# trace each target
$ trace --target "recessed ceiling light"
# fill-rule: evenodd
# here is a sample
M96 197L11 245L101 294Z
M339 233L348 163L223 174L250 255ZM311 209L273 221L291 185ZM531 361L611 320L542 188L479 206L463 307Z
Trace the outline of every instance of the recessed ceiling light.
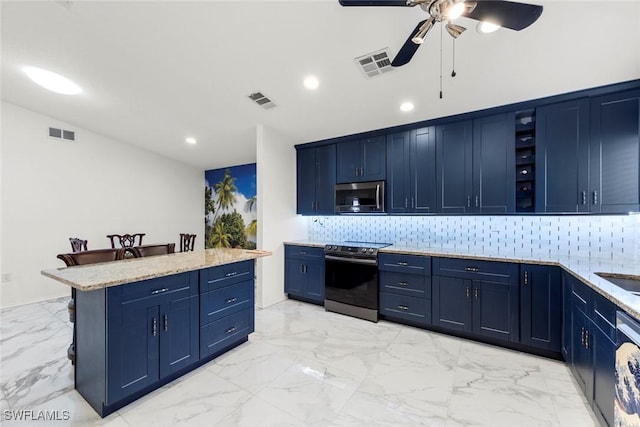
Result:
M188 137L184 140L189 144L196 144L197 142L198 141L194 138L192 137Z
M490 22L480 21L477 26L478 33L479 32L483 34L486 34L494 32L500 28L500 25L495 24Z
M318 88L319 84L319 83L318 79L314 76L309 76L304 79L304 85L307 89L314 90Z
M65 77L53 72L36 67L30 66L24 66L22 69L32 81L49 90L60 94L69 95L75 95L81 93L82 89L77 84Z
M405 102L400 105L400 110L404 112L408 112L413 110L414 108L414 104L410 102Z

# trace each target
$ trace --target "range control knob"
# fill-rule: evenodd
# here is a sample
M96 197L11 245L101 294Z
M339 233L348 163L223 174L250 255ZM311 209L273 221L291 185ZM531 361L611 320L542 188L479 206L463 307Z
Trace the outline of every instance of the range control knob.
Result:
M374 254L374 249L373 248L369 248L368 251L368 252L372 254L373 252Z
M368 248L362 248L361 251L362 253L366 253L367 249Z

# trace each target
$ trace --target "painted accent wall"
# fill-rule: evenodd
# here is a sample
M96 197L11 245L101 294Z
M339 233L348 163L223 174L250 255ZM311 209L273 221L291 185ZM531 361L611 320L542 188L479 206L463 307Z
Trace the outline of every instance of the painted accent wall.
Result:
M196 247L203 247L204 226L203 221L204 178L201 170L49 117L41 115L3 101L1 121L2 211L0 239L2 274L11 276L11 280L0 284L0 306L5 307L70 295L70 288L40 274L41 269L64 267L64 263L56 258L57 254L71 251L69 237L87 238L89 250L110 247L106 234L147 233L142 243L179 243L179 233L197 233ZM76 131L76 142L48 138L48 126Z
M259 200L258 206L258 232L257 245L258 249L271 251L274 255L259 259L257 264L256 303L258 307L266 307L285 299L284 288L284 241L289 241L307 239L306 218L296 215L296 152L290 139L273 129L260 125L256 128L257 180Z

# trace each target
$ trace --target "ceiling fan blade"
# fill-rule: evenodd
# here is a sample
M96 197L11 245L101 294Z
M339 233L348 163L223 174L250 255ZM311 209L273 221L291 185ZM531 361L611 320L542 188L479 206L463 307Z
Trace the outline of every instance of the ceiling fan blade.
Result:
M475 20L489 22L514 30L519 31L533 24L541 15L543 8L542 6L508 1L477 0L475 8L469 12L462 15Z
M420 30L427 20L424 20L419 23L411 33L393 60L391 64L394 67L399 67L404 65L408 63L416 52L420 45L413 42L412 39L416 33Z
M408 6L406 0L339 0L340 5L345 6L399 6L406 7Z

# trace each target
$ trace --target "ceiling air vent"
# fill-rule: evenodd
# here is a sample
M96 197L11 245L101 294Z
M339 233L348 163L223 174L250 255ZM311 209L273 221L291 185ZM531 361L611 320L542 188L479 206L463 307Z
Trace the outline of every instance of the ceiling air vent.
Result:
M53 138L66 140L71 141L75 141L75 132L73 131L60 129L58 128L49 127L49 136Z
M368 78L374 77L392 71L393 69L389 55L388 47L360 57L355 58L355 62Z
M260 92L255 92L248 96L249 98L260 106L265 109L270 109L276 107L276 104L271 101L270 99Z

